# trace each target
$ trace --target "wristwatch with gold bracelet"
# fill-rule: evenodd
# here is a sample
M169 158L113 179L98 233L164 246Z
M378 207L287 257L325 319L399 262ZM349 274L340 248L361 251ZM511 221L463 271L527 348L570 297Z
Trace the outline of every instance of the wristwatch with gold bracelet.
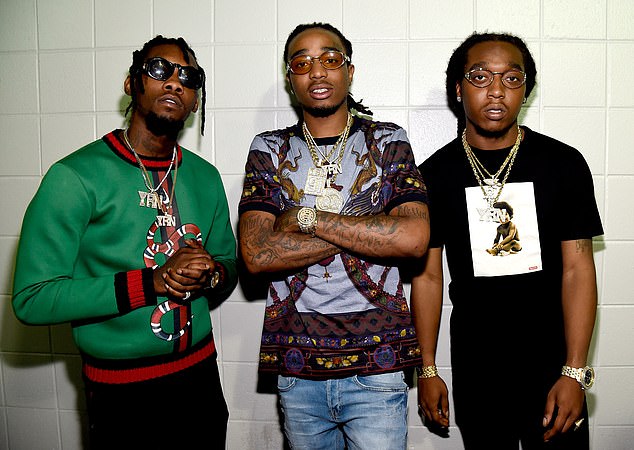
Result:
M315 235L317 224L317 213L315 208L305 207L301 207L298 211L296 216L299 229L304 233L309 234L314 237Z
M437 367L436 365L430 365L428 366L416 367L416 372L419 380L422 379L432 378L438 376L438 372Z
M583 390L591 388L594 383L595 379L595 372L593 368L587 366L580 368L575 368L565 365L563 365L561 373L562 375L567 376L576 380L580 385Z

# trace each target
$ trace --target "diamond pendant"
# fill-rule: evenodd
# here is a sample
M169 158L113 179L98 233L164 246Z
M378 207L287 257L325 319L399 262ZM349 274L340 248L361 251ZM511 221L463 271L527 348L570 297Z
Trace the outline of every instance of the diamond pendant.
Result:
M484 193L484 198L488 205L492 206L493 202L494 203L498 193L502 186L498 185L491 185L489 186L483 187Z
M491 208L477 208L477 211L479 215L479 220L482 222L498 222L498 212L495 208L489 207Z
M323 164L322 167L326 172L327 177L329 178L336 174L338 174L342 173L342 168L340 163L329 163L327 164Z
M316 200L316 208L321 211L325 211L335 213L339 213L343 204L343 198L340 192L333 188L328 187L324 189L322 195L318 196Z
M320 167L309 168L304 189L304 193L308 195L315 195L317 196L322 194L327 178L327 171Z
M157 215L156 218L156 225L159 227L175 227L176 225L176 220L174 216L170 214L166 213L162 214L164 215Z
M158 194L154 192L137 191L140 199L139 206L154 209L158 208L160 200Z

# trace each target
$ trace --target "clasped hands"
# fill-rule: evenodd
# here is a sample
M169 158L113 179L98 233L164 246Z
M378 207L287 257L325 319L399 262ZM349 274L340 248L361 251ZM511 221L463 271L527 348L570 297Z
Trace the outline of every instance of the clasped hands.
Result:
M154 270L154 287L157 295L172 297L176 300L189 300L192 295L209 286L216 264L212 257L204 248L201 243L194 239L186 239L187 246L179 248L164 264Z

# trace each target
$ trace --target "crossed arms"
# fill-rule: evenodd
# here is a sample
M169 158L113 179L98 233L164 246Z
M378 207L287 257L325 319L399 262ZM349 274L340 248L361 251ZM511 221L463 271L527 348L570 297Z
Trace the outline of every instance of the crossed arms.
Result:
M239 228L239 240L240 252L247 268L251 273L275 272L299 269L316 263L328 257L344 251L368 258L419 258L426 252L429 236L429 223L427 206L420 202L407 202L393 208L388 214L368 216L350 216L318 211L315 237L301 232L297 224L296 216L298 208L291 208L276 218L273 214L261 211L248 211L241 214Z

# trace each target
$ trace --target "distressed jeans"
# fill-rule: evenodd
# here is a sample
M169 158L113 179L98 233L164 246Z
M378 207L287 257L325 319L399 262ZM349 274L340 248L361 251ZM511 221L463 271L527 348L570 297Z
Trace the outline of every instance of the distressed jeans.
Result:
M278 386L281 408L284 415L284 430L292 450L395 450L406 450L407 436L407 409L408 387L404 380L403 371L391 373L324 380L309 380L292 377L278 376Z

